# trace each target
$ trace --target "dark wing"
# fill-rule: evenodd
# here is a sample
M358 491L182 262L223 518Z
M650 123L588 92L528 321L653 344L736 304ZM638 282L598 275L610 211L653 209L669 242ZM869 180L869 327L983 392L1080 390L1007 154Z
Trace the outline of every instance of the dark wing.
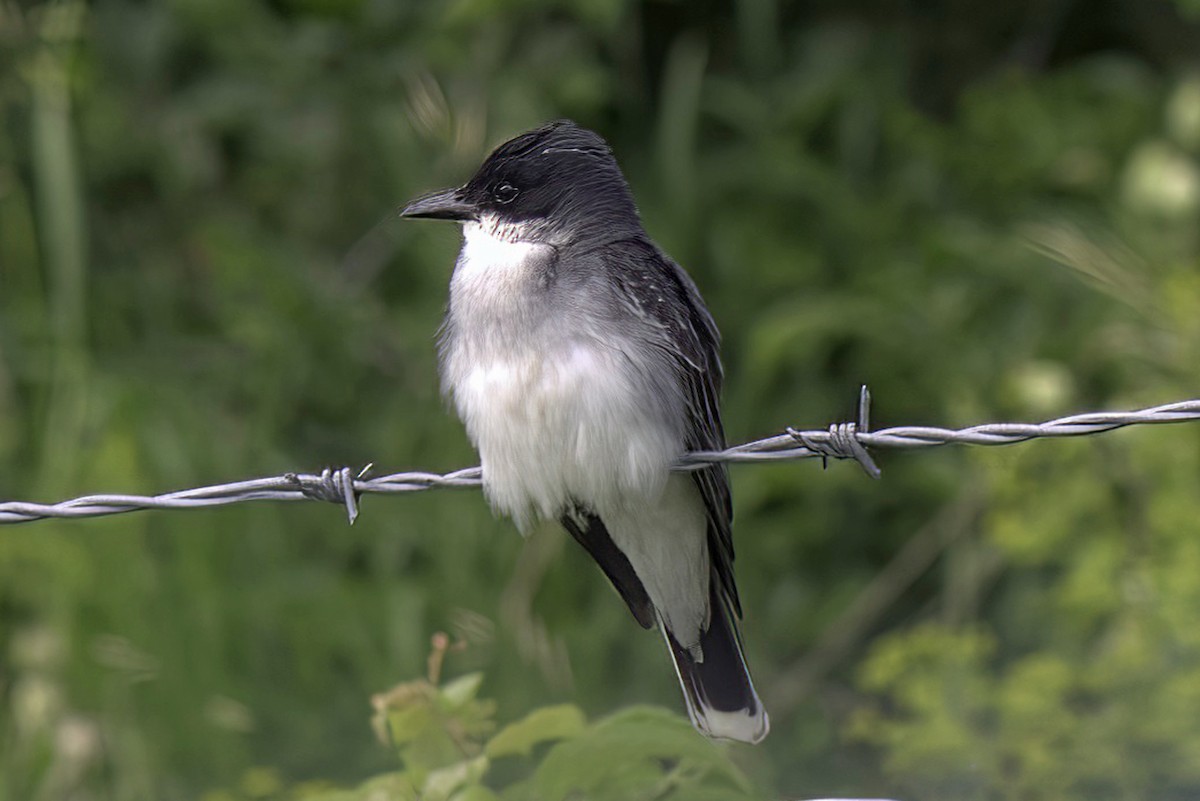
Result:
M654 343L663 350L675 366L683 388L687 411L685 442L687 450L724 450L725 442L719 407L723 373L719 357L720 334L694 283L684 270L647 239L627 239L605 249L610 278L617 286L622 301L638 315L652 323L658 334ZM723 463L692 472L706 507L708 522L708 538L714 576L738 617L742 614L733 572L732 505L727 468Z
M625 554L616 546L600 518L582 507L577 507L560 518L562 525L589 553L607 576L642 628L651 628L654 624L654 608L642 583Z

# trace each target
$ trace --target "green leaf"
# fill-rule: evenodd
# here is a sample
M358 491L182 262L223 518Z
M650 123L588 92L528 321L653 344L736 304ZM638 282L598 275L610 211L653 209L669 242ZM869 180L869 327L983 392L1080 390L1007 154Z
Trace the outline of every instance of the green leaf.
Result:
M328 790L315 788L311 791L301 788L288 795L288 799L293 797L298 801L394 801L418 801L418 794L404 773L388 773L371 778L353 789L345 790Z
M559 740L574 736L584 729L587 722L583 713L576 705L565 704L537 709L522 719L506 726L486 744L486 754L493 759L506 756L528 755L537 744L552 740Z
M411 742L424 734L433 723L433 713L429 707L421 705L398 709L388 712L388 730L394 743L401 744Z
M457 678L441 687L439 691L441 697L448 707L453 708L459 707L475 699L483 679L483 673L475 672Z
M596 798L629 797L658 788L653 794L660 796L669 785L693 782L699 787L721 782L737 794L752 792L749 781L718 746L696 733L686 719L666 710L649 707L633 707L600 721L580 734L553 747L535 773L533 784L538 796L547 799L565 799L577 793ZM687 770L674 770L686 764Z
M462 790L453 796L449 801L498 801L498 796L486 787L482 785L473 785Z
M478 785L491 763L486 756L480 756L473 759L465 760L431 772L423 783L421 796L424 801L444 801L467 784Z

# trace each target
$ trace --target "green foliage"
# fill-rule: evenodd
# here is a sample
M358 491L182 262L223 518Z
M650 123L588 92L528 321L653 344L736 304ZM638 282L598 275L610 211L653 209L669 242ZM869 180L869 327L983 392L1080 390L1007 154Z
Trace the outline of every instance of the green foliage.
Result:
M583 729L585 724L582 712L575 705L565 704L537 709L520 720L508 725L488 741L485 751L488 757L493 759L508 756L528 756L534 747L548 740L556 740L576 735Z
M569 115L612 141L652 235L695 276L724 333L725 417L731 440L848 418L859 383L872 386L875 424L955 425L1157 403L1196 395L1200 357L1200 100L1194 2L951 4L901 20L866 2L800 6L764 0L701 4L637 1L114 0L0 4L0 497L45 500L103 491L151 492L332 464L447 470L475 458L437 394L434 343L456 234L388 219L405 198L464 179L491 145L546 119ZM774 729L761 747L710 750L678 719L628 704L677 703L678 690L658 637L639 631L586 556L551 525L522 541L472 493L367 499L354 529L334 507L260 505L0 529L0 800L293 798L437 792L446 797L741 797L768 785L777 797L1068 798L1192 797L1198 794L1200 551L1196 544L1198 433L1179 427L985 450L877 454L885 480L867 483L853 466L775 465L733 471L746 644ZM378 718L397 738L382 749L362 721L369 690L421 672L430 632L444 630L469 644L454 656L459 683L416 683ZM626 757L627 766L578 755L593 746Z
M1195 431L1126 432L1103 440L1041 443L1007 459L973 455L992 499L975 548L1013 570L980 580L991 614L972 624L951 606L943 611L947 620L896 633L878 644L861 670L861 686L884 702L856 711L849 730L854 737L884 748L886 770L903 788L927 798L1078 799L1193 796L1200 791L1200 706L1200 643L1194 622L1200 618L1200 549L1193 522L1200 518L1200 496L1194 490L1200 459ZM1111 328L1107 342L1124 356L1123 363L1195 386L1198 363L1196 267L1194 225L1196 196L1138 172L1164 173L1142 146L1135 147L1125 168L1123 199L1133 214L1153 222L1163 241L1160 267L1135 263L1133 254L1096 249L1069 223L1051 221L1057 257L1139 312ZM1174 179L1200 188L1200 159L1152 133L1153 148L1179 164L1167 171ZM1200 112L1191 82L1182 82L1167 103L1176 142L1188 139L1176 121ZM1117 405L1136 405L1146 396L1136 391ZM1175 204L1183 197L1190 206L1183 216Z
M401 769L366 780L351 790L312 785L285 787L274 773L260 769L248 772L237 789L209 792L203 801L499 801L635 801L639 799L697 799L701 801L748 801L764 798L721 748L699 736L682 716L653 707L632 707L589 724L578 706L565 704L538 708L493 734L495 703L476 698L484 677L474 672L439 686L432 680L422 679L402 684L375 698L377 735L396 749Z

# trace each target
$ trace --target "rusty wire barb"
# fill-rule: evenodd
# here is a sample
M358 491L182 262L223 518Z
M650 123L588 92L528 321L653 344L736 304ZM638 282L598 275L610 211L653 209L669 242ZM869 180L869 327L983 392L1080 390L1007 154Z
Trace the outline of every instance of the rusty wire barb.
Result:
M869 391L861 388L857 421L835 424L823 430L786 429L786 433L734 446L722 451L699 451L686 454L674 469L689 472L710 464L787 461L811 458L856 460L867 474L877 479L881 475L867 448L909 449L953 444L1006 445L1038 438L1091 435L1133 425L1174 423L1200 421L1200 399L1181 401L1134 411L1077 414L1040 423L990 423L957 430L920 426L905 426L869 431ZM28 522L41 519L94 517L150 509L190 509L259 500L319 500L344 505L351 525L357 517L359 496L369 493L392 494L443 488L476 488L482 485L482 468L472 467L447 473L409 472L367 478L370 465L357 472L348 467L328 468L318 475L296 473L184 490L153 496L121 495L92 495L50 504L0 501L0 524Z

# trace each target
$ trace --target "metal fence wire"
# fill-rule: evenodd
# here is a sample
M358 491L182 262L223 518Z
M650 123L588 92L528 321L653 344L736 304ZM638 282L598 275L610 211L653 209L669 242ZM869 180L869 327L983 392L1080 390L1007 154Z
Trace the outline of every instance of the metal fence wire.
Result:
M716 451L697 451L686 454L674 469L687 472L717 462L733 463L790 461L811 458L855 459L867 474L877 479L881 475L867 448L911 449L952 444L983 445L1007 445L1039 438L1092 435L1128 426L1200 421L1200 399L1181 401L1133 411L1076 414L1039 423L989 423L956 430L921 426L902 426L873 431L869 429L870 394L864 386L860 393L858 419L821 430L798 431L789 427L785 433ZM148 509L191 509L262 500L286 501L319 500L344 505L351 525L358 515L358 497L368 493L393 494L443 488L476 488L482 485L482 468L472 467L445 473L407 472L369 478L370 465L357 472L348 467L328 468L318 474L293 473L177 491L153 496L118 494L90 495L47 505L17 501L0 502L0 525L54 518L77 518L103 516Z

